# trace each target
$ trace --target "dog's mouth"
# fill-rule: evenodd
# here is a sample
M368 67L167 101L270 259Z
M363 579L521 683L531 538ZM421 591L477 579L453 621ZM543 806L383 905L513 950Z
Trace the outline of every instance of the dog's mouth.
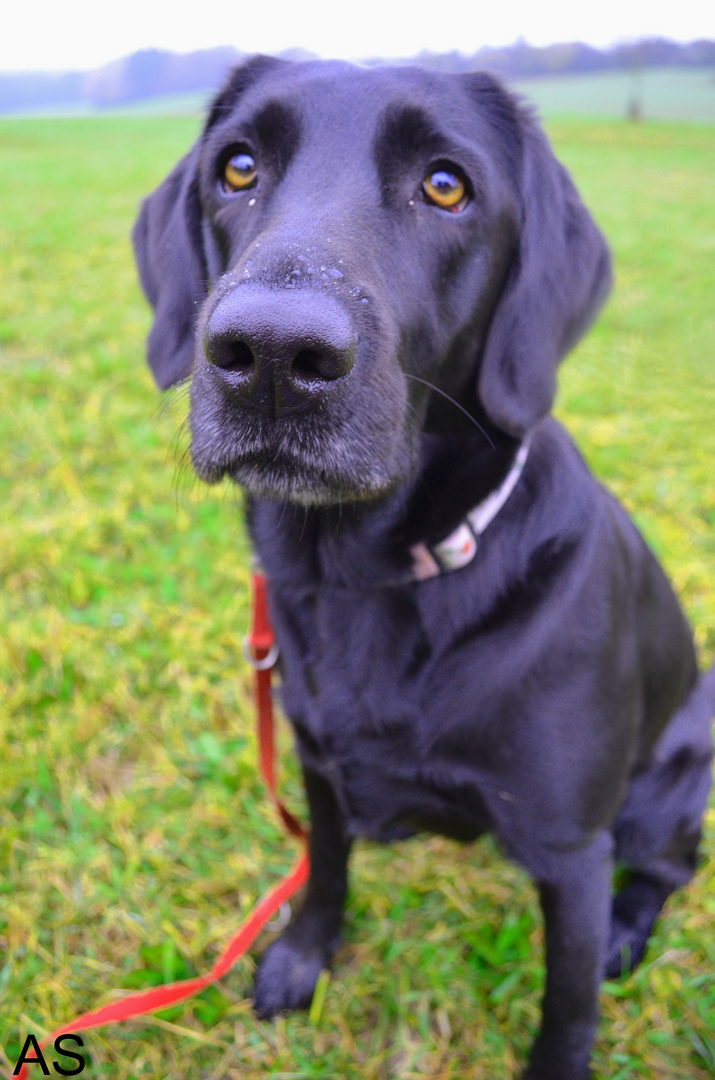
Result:
M417 441L402 418L407 410L405 391L401 408L400 395L392 392L379 409L373 392L345 394L329 408L274 417L241 407L217 387L201 364L197 364L191 383L191 454L194 471L205 482L216 483L226 476L254 495L314 506L373 500L388 494L411 474L417 457Z
M255 496L284 500L306 506L330 506L338 504L375 500L395 488L396 478L384 478L369 474L364 475L340 473L331 467L323 468L301 462L297 464L294 458L277 456L267 462L263 454L248 455L232 465L227 473L233 481Z
M381 467L381 462L348 460L341 461L329 451L308 456L301 450L256 448L219 456L213 451L206 455L195 441L192 446L192 460L197 476L209 483L216 483L226 476L254 496L279 499L306 506L323 506L375 500L394 490L403 479L402 473L391 472Z

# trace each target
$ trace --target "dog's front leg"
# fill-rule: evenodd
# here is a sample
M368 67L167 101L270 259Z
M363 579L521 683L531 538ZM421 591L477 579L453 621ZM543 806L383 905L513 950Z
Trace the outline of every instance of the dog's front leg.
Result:
M305 899L300 909L285 931L264 953L256 975L254 998L255 1011L260 1018L269 1018L283 1011L309 1007L320 971L329 966L338 945L344 904L347 890L347 868L351 843L346 837L344 820L330 784L317 773L304 768L304 778L310 813L311 829L309 844L311 869Z
M598 1020L598 1002L609 932L613 864L611 837L600 833L588 847L575 852L550 853L548 873L538 884L545 925L546 951L546 985L543 1003L542 1024L524 1080L588 1080L591 1076L589 1061Z

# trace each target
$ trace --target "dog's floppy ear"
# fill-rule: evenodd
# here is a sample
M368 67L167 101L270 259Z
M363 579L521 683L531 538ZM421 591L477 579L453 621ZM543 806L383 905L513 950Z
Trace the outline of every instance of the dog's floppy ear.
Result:
M207 295L207 273L202 238L201 212L196 174L198 146L183 158L163 183L144 201L132 235L141 282L145 293L154 310L154 322L148 338L148 360L158 386L163 389L189 376L193 356L195 320L199 302Z
M490 323L478 376L478 394L488 414L497 425L513 435L522 435L550 411L555 394L557 365L591 324L610 290L611 280L610 254L604 238L584 206L566 170L556 160L544 135L526 110L518 106L513 114L521 133L521 223L514 256Z

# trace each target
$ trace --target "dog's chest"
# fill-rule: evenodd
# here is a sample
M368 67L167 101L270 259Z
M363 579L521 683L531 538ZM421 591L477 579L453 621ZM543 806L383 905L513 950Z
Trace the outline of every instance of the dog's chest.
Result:
M273 604L277 635L282 649L283 704L296 730L299 751L305 764L329 779L351 833L381 840L395 839L426 829L465 839L474 838L491 826L478 768L465 768L466 753L449 762L439 745L439 726L450 718L439 715L435 677L442 665L435 663L434 644L409 590L392 589L352 597L350 593L315 596L299 603L289 595L275 595ZM469 757L474 762L475 746L470 746Z

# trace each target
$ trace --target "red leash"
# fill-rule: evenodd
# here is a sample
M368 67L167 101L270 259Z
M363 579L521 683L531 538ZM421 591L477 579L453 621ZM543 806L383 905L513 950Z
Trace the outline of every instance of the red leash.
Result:
M39 1045L42 1049L63 1034L74 1033L153 1012L190 998L223 976L247 950L276 911L307 882L309 874L308 833L293 814L287 809L277 794L274 765L274 723L271 692L271 674L278 652L267 608L266 579L260 571L254 570L252 575L253 595L252 628L244 643L244 653L255 670L259 752L261 773L278 812L287 830L302 841L303 850L290 872L256 905L207 974L131 994L100 1008L85 1013L49 1034ZM18 1075L21 1080L27 1080L27 1064L23 1065Z

